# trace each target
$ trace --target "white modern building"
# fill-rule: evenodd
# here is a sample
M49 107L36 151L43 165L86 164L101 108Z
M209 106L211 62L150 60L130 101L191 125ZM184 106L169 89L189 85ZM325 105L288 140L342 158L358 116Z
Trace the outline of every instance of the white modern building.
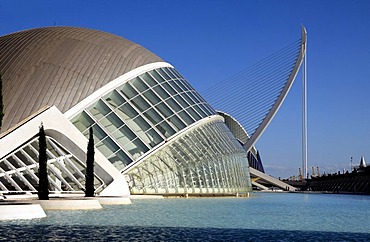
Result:
M246 152L224 123L224 118L218 114L176 70L173 66L139 45L114 35L89 29L69 27L47 27L18 32L0 37L0 68L3 84L4 116L0 139L0 190L4 192L21 191L37 192L38 180L38 130L42 122L47 135L48 149L48 166L50 190L57 192L81 192L84 187L84 179L88 128L93 127L96 148L95 179L96 192L102 195L154 194L231 194L248 192L251 186Z
M250 170L247 156L258 156L253 146L262 131L256 136L249 137L237 121L227 114L215 111L184 78L173 66L139 45L115 35L90 29L71 27L46 27L17 32L0 37L0 72L2 76L3 88L4 117L0 135L0 192L36 192L38 185L38 127L43 124L47 137L48 167L50 190L57 193L80 193L85 187L85 167L88 131L92 126L95 140L95 189L98 194L104 196L120 196L132 194L168 194L221 195L246 193L251 190ZM293 71L291 85L301 61L297 60L298 66ZM266 127L274 114L269 113L267 122L262 123Z

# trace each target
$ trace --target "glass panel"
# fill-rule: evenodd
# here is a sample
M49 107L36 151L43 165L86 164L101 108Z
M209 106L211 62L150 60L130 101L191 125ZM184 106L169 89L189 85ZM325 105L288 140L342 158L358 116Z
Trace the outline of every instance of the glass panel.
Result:
M119 170L121 170L127 165L131 163L132 161L124 152L120 150L121 151L119 151L111 156L108 160Z
M163 120L163 118L152 108L150 109L144 113L144 116L154 125L155 125Z
M201 102L205 102L205 100L201 97L203 96L199 96L201 95L197 92L193 92L194 95L197 96L200 101Z
M189 125L193 123L195 121L184 111L179 112L178 114L182 119L183 120Z
M153 70L153 71L148 72L160 83L165 82L165 79L163 77L158 74L158 72Z
M150 101L148 102L151 102L153 106L157 104L157 103L161 101L161 99L151 90L149 90L144 93L143 94L145 97L146 98Z
M148 88L148 86L139 78L137 77L133 79L129 82L138 90L140 91L138 92L143 92L147 90Z
M178 93L180 93L184 91L173 81L169 81L168 83L175 89L176 89Z
M200 103L201 102L194 94L194 92L189 92L187 93L192 100L196 103Z
M116 152L119 148L110 137L107 137L107 138L102 141L103 142L97 143L96 147L105 157L109 157L112 154Z
M172 95L178 94L177 93L167 82L163 82L165 83L162 83L162 86Z
M122 147L126 145L129 142L137 137L127 126L124 126L112 134L112 135L115 139Z
M92 106L88 108L88 111L93 115L96 120L100 120L102 117L106 115L111 111L105 103L100 100Z
M166 118L172 115L173 113L167 106L167 104L166 106L163 102L159 104L156 107L165 118Z
M170 79L174 79L178 78L174 76L169 69L170 68L164 68L164 70L166 73L167 74L172 78Z
M129 120L132 119L138 115L138 114L134 108L128 103L125 104L117 109L119 112L119 116L125 120Z
M139 139L134 140L133 142L138 148L141 152L141 154L142 154L148 151L149 150L147 146Z
M113 109L118 107L125 103L127 101L115 90L114 90L109 94L104 97L104 98L107 102Z
M118 118L118 116L113 113L111 113L106 117L102 118L99 123L101 124L111 133L115 131L119 128L125 124Z
M126 144L124 148L131 154L134 159L136 159L142 155L147 151L150 150L143 144L140 139L133 140L135 141Z
M196 103L191 99L189 97L187 94L188 93L182 93L181 96L191 105L192 105Z
M169 97L169 94L159 85L155 87L154 88L155 92L163 99L165 99Z
M194 90L194 88L184 79L180 79L180 82L189 90Z
M185 110L189 112L188 113L196 120L198 120L202 117L198 116L200 115L198 114L194 111L192 107L189 108Z
M174 115L174 116L171 117L167 120L170 122L174 124L178 129L179 130L180 130L186 127L186 126L178 117Z
M136 139L137 135L128 128L130 127L124 126L121 128L116 132L113 135L122 146L124 146L126 143L131 141L132 140Z
M122 151L120 151L116 153L117 157L125 164L127 165L133 161Z
M76 128L82 132L83 132L89 128L90 126L94 124L94 122L89 115L85 113L85 111L82 112L82 113L75 118L74 119L72 122L75 126Z
M175 130L166 122L165 121L160 124L156 126L159 131L167 138L173 135L174 133L175 135Z
M139 117L135 118L134 122L141 128L139 129L132 128L134 129L132 130L135 130L137 132L141 131L145 131L149 129L150 127L150 126L141 116L137 116Z
M99 126L95 124L95 125L92 126L93 128L94 143L97 143L105 138L107 135Z
M177 112L181 110L182 110L181 106L176 102L172 99L169 99L165 101L175 112Z
M155 70L158 71L164 79L168 80L172 79L160 68Z
M207 115L198 105L194 105L193 107L203 118L206 117L207 117Z
M172 71L178 78L185 79L176 69L172 68L171 69Z
M135 106L138 109L142 112L146 110L151 107L143 98L144 97L138 96L131 100L131 101Z
M148 85L152 87L158 84L148 73L145 73L140 76ZM151 74L154 72L152 71L148 72Z
M146 135L149 139L149 144L152 148L153 147L163 141L163 139L154 129L150 129L146 134Z
M130 99L137 95L138 94L136 90L134 90L134 88L128 83L127 83L122 86L121 91L128 99Z
M178 103L184 108L188 107L189 105L189 104L185 102L183 98L179 95L176 95L175 98Z
M182 82L180 79L177 79L176 84L177 84L183 89L181 90L187 91L188 89Z
M208 105L205 103L201 106L203 106L205 111L210 115L214 115L216 112L212 109L214 108L212 108Z

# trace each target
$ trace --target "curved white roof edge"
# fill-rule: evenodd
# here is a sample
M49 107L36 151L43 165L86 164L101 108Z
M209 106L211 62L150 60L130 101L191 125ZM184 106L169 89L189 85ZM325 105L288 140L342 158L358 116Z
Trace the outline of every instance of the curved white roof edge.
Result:
M224 112L225 111L216 110L216 112L224 114L226 116L228 116L237 123L244 132L249 139L250 137L250 135L248 133L240 123L240 122L233 117L233 116L228 113Z
M272 107L262 122L255 131L252 135L243 146L246 150L250 150L251 148L256 142L270 123L282 104L286 97L297 75L306 53L307 33L305 28L302 24L301 33L301 46L299 54L295 64L286 84Z
M164 149L167 146L175 142L179 139L193 130L210 122L217 120L224 121L223 117L219 115L214 115L207 117L197 121L186 128L180 131L173 136L166 140L164 144L159 145L155 148L149 151L139 159L137 161L133 162L124 168L121 172L124 174L128 172L136 166L143 162L145 159L152 155L153 155L160 150Z
M233 116L228 113L227 113L223 111L217 110L215 111L231 118L232 120L238 124L242 131L244 131L245 134L248 138L249 140L250 136L248 133L240 123L240 122L233 117ZM257 150L255 146L253 144L252 147L249 149L253 149L254 154L258 153L257 152ZM246 151L248 151L247 149ZM244 146L243 147L244 149Z
M84 99L76 105L67 111L63 114L69 119L73 118L77 114L79 113L85 108L91 104L96 101L104 95L110 92L121 85L135 77L154 69L164 67L174 67L166 62L154 62L156 63L147 64L139 67L124 74L113 80Z
M4 157L15 150L20 147L19 140L27 141L38 135L40 125L42 122L47 135L50 133L53 138L63 145L63 142L73 142L80 150L85 151L86 149L88 140L54 105L48 109L17 128L10 133L4 136L0 140L0 158ZM130 195L129 189L126 180L118 170L95 148L95 171L98 175L108 186L99 194L102 196L126 196ZM78 157L83 162L87 161L82 157ZM68 151L73 153L73 149ZM69 140L65 140L67 136Z

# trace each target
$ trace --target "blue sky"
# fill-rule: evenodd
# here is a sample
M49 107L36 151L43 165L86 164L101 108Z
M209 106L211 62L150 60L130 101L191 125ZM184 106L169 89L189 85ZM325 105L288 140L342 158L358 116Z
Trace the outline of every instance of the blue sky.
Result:
M370 161L370 97L370 1L313 0L309 1L291 0L250 1L246 0L223 1L219 0L190 0L86 1L59 0L49 1L38 1L0 0L0 35L31 28L56 25L85 27L109 32L129 39L144 46L175 66L195 88L201 91L213 84L221 81L277 51L299 38L301 24L306 26L308 34L308 75L308 158L309 166L319 166L321 171L335 172L344 168L349 169L350 156L357 165L362 154ZM284 103L275 118L257 143L267 172L277 177L287 177L297 174L301 163L301 75L299 75Z

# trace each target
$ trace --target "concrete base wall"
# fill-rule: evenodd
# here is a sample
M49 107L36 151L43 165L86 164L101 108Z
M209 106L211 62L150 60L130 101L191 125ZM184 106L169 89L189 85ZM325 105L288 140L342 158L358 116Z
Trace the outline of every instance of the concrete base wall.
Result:
M129 195L130 199L164 199L164 196L160 195L130 195L130 197Z
M44 210L87 210L98 209L102 209L102 207L98 200L76 200L73 199L69 200L34 200L31 202L38 204L40 204Z
M96 198L100 203L102 205L127 205L132 203L129 197L96 197Z
M31 219L40 218L44 218L47 216L46 215L43 209L40 205L41 204L3 204L5 205L0 205L0 221L2 220Z

